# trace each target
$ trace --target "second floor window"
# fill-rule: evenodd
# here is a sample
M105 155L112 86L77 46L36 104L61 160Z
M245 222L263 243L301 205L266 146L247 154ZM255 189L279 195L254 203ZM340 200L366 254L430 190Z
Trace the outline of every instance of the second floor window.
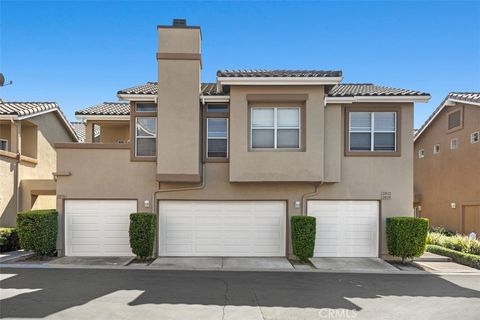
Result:
M156 145L157 125L157 121L156 117L136 117L135 120L135 155L138 157L156 157Z
M300 149L300 108L296 107L295 108L286 107L282 108L251 108L251 149Z
M207 154L207 158L228 158L228 118L207 118Z
M0 150L8 151L8 140L4 139L0 139Z
M397 141L397 117L396 112L349 112L349 150L354 152L357 151L364 151L393 152L397 150L396 139Z

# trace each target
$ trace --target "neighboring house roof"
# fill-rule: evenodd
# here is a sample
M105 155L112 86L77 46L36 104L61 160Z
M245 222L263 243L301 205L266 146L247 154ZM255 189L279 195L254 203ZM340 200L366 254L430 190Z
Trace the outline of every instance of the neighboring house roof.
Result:
M117 94L122 94L143 95L157 95L158 90L157 86L157 82L147 82L147 83L140 85L124 89L118 91ZM216 83L201 83L201 95L207 95L211 96L216 95L224 95L224 92L217 92L217 87Z
M0 103L0 117L6 117L11 118L15 120L21 120L29 118L50 112L56 112L72 137L78 141L78 137L70 123L59 107L56 102L8 102L2 100Z
M79 142L85 142L86 138L86 124L83 122L71 122L71 124L74 130L78 137ZM100 130L98 126L95 126L94 129L95 130L94 135L96 137L100 135Z
M342 71L311 70L218 70L217 73L217 77L342 77Z
M429 94L424 92L405 89L394 88L390 87L380 86L370 83L347 83L343 84L339 84L335 86L329 91L328 96L331 97L342 97L365 96L429 96Z
M23 117L40 113L45 111L52 110L59 107L55 102L10 102L0 101L0 115L14 115L19 117Z
M74 115L114 115L118 116L119 115L130 115L130 103L114 102L105 102L100 104L76 111Z
M414 141L418 139L419 137L425 130L434 120L440 113L445 107L449 105L449 102L453 103L457 102L471 104L480 107L480 92L450 92L447 96L434 111L430 116L419 129L418 129L414 138Z

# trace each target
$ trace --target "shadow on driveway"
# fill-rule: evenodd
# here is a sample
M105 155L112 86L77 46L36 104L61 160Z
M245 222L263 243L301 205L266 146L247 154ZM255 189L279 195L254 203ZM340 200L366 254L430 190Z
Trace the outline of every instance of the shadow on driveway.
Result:
M142 292L138 297L128 303L129 307L147 304L164 304L250 306L297 308L336 309L360 310L361 308L348 299L355 298L367 298L380 299L384 296L436 297L451 297L480 298L480 292L458 286L435 275L309 273L270 272L155 271L131 270L91 270L69 269L2 269L1 274L16 274L0 282L1 289L42 289L38 291L23 293L0 301L0 317L41 318L73 307L85 304L93 300L120 290L138 290ZM472 277L472 281L479 281Z

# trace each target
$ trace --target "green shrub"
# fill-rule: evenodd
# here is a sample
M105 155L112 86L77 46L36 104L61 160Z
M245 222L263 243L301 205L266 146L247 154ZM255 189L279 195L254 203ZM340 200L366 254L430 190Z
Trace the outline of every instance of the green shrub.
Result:
M130 216L130 225L129 230L130 246L132 249L132 251L139 259L144 260L147 258L152 256L153 252L155 239L156 229L156 215L151 213L131 213Z
M427 245L427 251L432 253L441 255L446 256L452 258L456 262L473 268L480 269L480 255L471 254L460 252L450 249L435 245Z
M293 253L302 261L305 262L313 256L314 249L315 245L316 229L316 218L309 216L292 216L291 219L291 233L293 249Z
M19 242L18 235L15 228L0 228L0 252L4 252L17 250L19 247Z
M20 241L20 245L23 249L34 252L38 255L52 255L56 250L56 244L58 228L58 214L56 210L52 209L50 210L35 210L23 212L19 212L17 216L17 230Z
M472 239L467 236L462 235L458 234L453 236L448 236L440 233L430 232L427 237L427 244L430 244L444 247L449 249L471 254L480 255L480 240Z
M456 235L455 234L455 232L446 228L443 226L433 226L430 228L430 232L435 233L439 233L443 235L450 236Z
M394 217L386 219L386 224L387 241L388 253L391 255L401 257L404 264L406 258L410 258L417 257L423 254L425 250L427 234L428 234L428 219L409 217Z

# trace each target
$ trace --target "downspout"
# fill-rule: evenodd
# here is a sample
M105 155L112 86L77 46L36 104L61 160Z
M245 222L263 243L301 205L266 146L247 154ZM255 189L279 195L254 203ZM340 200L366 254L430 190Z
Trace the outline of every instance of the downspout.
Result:
M15 201L15 206L16 212L17 214L20 210L20 198L19 191L20 193L19 180L19 167L21 159L21 153L19 149L19 135L18 126L13 119L14 118L10 118L11 123L15 125L16 143L15 150L16 148L16 153L14 169L14 179Z
M302 216L306 215L306 199L317 194L318 192L319 187L323 185L324 183L324 181L321 182L316 184L313 192L309 193L303 194L301 198L301 206L302 204L301 210L301 214Z

